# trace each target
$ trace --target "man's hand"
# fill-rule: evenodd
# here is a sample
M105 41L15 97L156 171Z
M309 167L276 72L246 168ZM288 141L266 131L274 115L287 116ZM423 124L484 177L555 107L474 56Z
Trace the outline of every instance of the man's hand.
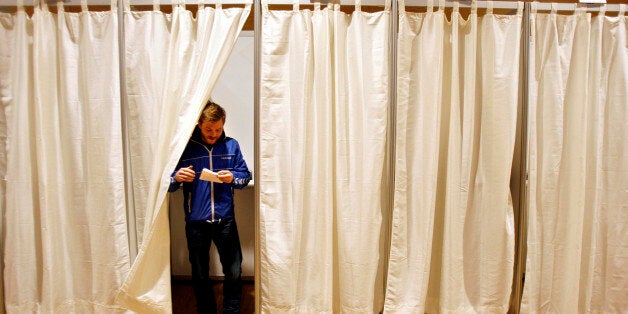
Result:
M232 173L230 171L226 170L222 170L218 172L218 178L224 183L229 183L233 182L234 177Z
M180 168L175 175L174 178L176 182L193 182L194 179L196 174L194 170L193 171L193 166L190 165L189 167L185 168Z

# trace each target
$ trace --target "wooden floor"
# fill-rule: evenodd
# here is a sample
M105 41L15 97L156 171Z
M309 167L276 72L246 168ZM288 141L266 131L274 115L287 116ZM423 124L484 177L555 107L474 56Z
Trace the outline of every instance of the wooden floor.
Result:
M173 314L191 314L196 313L195 305L196 303L193 290L192 285L190 280L172 280L172 292ZM255 313L255 303L254 282L251 280L243 280L243 288L241 304L241 313L244 314ZM218 313L222 313L222 281L215 281L214 286L214 292L216 297L218 308Z

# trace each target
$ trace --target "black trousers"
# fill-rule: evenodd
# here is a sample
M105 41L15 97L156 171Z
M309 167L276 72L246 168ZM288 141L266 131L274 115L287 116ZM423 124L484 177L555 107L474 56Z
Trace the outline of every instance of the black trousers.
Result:
M218 251L225 278L223 288L223 313L239 313L242 290L241 271L242 255L236 221L233 219L210 223L203 221L186 223L186 235L190 261L192 268L193 286L197 303L198 313L216 313L216 303L209 275L210 246L213 241Z

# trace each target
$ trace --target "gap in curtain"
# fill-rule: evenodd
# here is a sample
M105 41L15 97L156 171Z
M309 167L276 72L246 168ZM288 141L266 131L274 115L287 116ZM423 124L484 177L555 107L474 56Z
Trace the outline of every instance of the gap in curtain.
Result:
M52 14L56 14L65 12L68 13L76 13L82 11L80 6L70 5L63 6L62 8L57 9L56 4L54 5L50 5L48 11ZM94 12L105 11L111 11L111 6L89 6L88 10L90 13ZM34 7L25 7L25 11L31 18L34 12ZM226 9L229 7L241 7L238 5L226 5L222 8ZM0 303L4 304L4 295L0 293ZM112 278L101 278L101 281L106 281ZM123 42L124 37L120 35L119 40ZM5 12L5 8L3 5L0 9ZM4 277L3 279L0 275L0 282L3 282ZM121 81L124 75L120 73ZM116 87L117 83L116 82L111 85ZM4 247L3 249L2 255L4 258ZM122 8L120 7L117 9L122 10ZM94 109L99 107L91 107ZM5 221L0 221L2 224ZM118 217L122 217L120 214ZM0 231L4 231L2 228ZM49 300L43 300L47 302Z
M167 230L172 224L163 213L167 212L169 195L164 195L163 187L155 188L156 179L163 183L163 178L169 176L173 169L167 169L175 157L177 161L180 156L164 156L164 151L183 149L189 138L189 134L182 134L192 129L202 106L203 99L207 99L233 47L233 40L245 23L244 15L250 19L250 5L224 5L219 9L207 3L201 13L200 6L164 6L164 11L153 10L153 6L144 6L148 11L124 12L127 24L125 31L130 37L125 39L128 45L126 57L130 59L127 69L126 85L130 86L129 95L133 97L131 106L135 113L133 122L140 132L131 132L138 154L148 156L161 154L161 159L157 158L146 167L140 163L133 165L133 172L139 171L133 180L138 182L137 199L144 203L146 183L150 185L148 201L158 203L155 209L151 204L135 206L141 208L146 207L147 211L138 215L138 222L145 218L144 227L138 227L138 232L149 230L138 237L142 249L118 297L119 302L135 309L156 306L144 301L147 292L159 302L157 306L165 309L169 307L170 273L172 257L166 247L157 247L172 241ZM160 127L155 129L143 122L155 120L155 113ZM169 143L161 142L170 136L175 136ZM163 109L152 109L155 104L162 105ZM145 138L151 140L154 145L146 144ZM143 277L151 277L149 284ZM244 11L231 10L244 7ZM208 46L210 51L200 51ZM138 295L145 295L140 300ZM177 214L183 213L178 209Z

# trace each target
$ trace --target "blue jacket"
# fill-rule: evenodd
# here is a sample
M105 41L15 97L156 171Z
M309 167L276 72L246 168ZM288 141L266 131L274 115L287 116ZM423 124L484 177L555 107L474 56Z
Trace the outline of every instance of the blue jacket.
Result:
M222 219L234 219L233 188L241 189L246 186L251 179L251 174L242 155L238 142L234 138L226 137L224 132L218 141L213 145L205 144L200 135L200 129L196 127L171 177L169 192L174 192L183 184L184 206L186 221L208 221L213 222ZM233 173L234 179L232 183L216 183L198 179L203 168L217 172L221 170L228 170ZM174 180L174 176L179 169L192 165L196 175L193 182L178 183Z

